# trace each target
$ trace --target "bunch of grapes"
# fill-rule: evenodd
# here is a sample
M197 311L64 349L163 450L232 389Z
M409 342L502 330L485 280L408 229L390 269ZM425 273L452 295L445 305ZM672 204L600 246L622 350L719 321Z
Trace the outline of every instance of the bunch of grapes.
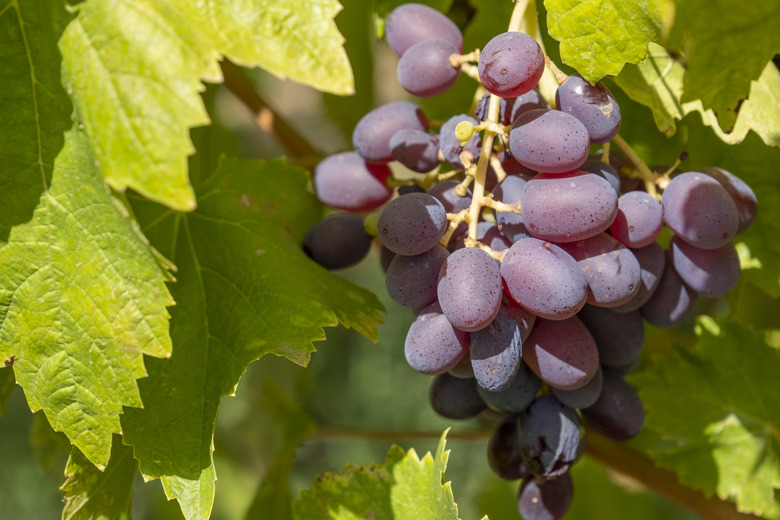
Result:
M608 158L609 141L616 140L621 121L619 105L604 84L591 85L576 74L566 77L548 62L559 78L553 108L536 88L546 68L545 54L536 40L518 31L497 35L479 52L463 55L463 39L457 27L441 13L421 4L404 4L387 17L386 39L399 56L398 79L405 90L419 97L437 96L450 88L466 68L486 92L472 115L458 114L441 124L437 135L422 110L411 102L394 102L372 110L359 121L352 136L355 150L326 158L314 170L314 187L321 202L343 211L316 224L305 238L306 252L319 263L333 270L355 264L367 254L374 234L381 241L388 296L416 313L405 342L405 356L411 368L434 377L429 399L436 412L449 419L470 419L488 408L504 414L488 445L488 461L499 478L521 481L517 508L526 520L562 518L571 503L573 488L569 469L583 451L585 426L613 440L627 440L640 433L645 415L637 392L623 379L638 363L644 339L644 321L661 328L675 327L687 316L699 295L713 299L725 295L739 281L740 261L731 239L750 225L756 214L756 195L737 177L718 167L678 174L654 174L646 167L641 181L620 175L610 162L626 159L614 153ZM418 175L417 182L397 186L388 164L394 160ZM666 250L657 242L665 223L674 235ZM358 215L381 208L378 217L364 220ZM590 155L592 145L602 145L598 154Z

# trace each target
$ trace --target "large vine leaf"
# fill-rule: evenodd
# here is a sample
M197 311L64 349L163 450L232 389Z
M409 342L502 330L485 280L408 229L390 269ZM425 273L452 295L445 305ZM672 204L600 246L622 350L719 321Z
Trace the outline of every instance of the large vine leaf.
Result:
M455 503L450 483L443 480L450 450L445 451L446 430L440 440L435 456L428 452L421 460L413 448L406 452L398 446L391 447L384 465L376 464L358 467L348 465L341 475L329 473L317 478L313 487L302 492L300 498L293 503L294 520L354 520L368 518L376 520L458 520L458 509Z
M682 482L710 493L716 493L721 499L735 499L739 510L768 518L780 518L780 506L775 498L780 485L780 386L766 383L775 380L780 370L780 350L767 346L764 334L725 319L716 321L703 316L699 328L699 345L693 353L678 348L675 357L655 357L653 366L634 377L647 412L646 426L662 435L671 443L650 453L658 464L677 471Z
M660 32L661 18L661 8L659 0L544 0L547 11L548 30L551 36L560 42L561 61L571 66L587 80L594 83L606 75L617 75L626 63L638 63L645 57L648 42L656 40Z
M214 425L221 396L231 395L249 363L270 352L305 366L314 348L312 342L324 339L322 327L343 324L375 340L381 306L375 296L314 264L301 250L302 235L321 217L322 206L306 188L307 176L303 169L286 166L283 162L224 160L216 172L198 190L198 209L190 214L177 213L139 199L134 204L136 214L150 240L178 266L177 281L171 288L177 304L172 310L171 335L175 345L170 361L148 360L150 378L139 382L144 408L127 408L123 417L124 442L132 445L145 478L161 478L167 495L178 499L186 518L207 518L212 506L215 474L212 455Z
M780 4L771 1L755 2L735 2L731 0L679 0L677 7L677 15L673 32L677 37L686 36L687 73L684 82L683 102L701 100L704 109L712 109L717 116L721 128L727 132L734 126L741 103L748 95L752 81L757 79L773 56L780 51Z
M123 406L142 406L135 380L146 375L142 354L165 358L170 352L167 306L173 304L164 282L171 280L109 194L98 171L86 137L82 132L73 130L66 133L65 146L55 162L51 187L44 193L31 221L13 228L7 244L0 251L0 359L15 356L15 375L33 412L42 409L54 429L64 432L92 463L103 469L110 456L112 434L120 432L119 416Z
M224 55L246 65L262 67L280 76L286 76L327 91L346 95L354 90L351 69L342 45L343 41L332 19L341 7L336 0L232 0L228 1L162 0L120 0L108 3L101 0L87 0L78 5L78 16L67 28L60 42L63 59L63 78L77 108L77 116L84 124L107 182L116 190L122 191L129 187L147 197L180 211L189 211L195 208L195 195L187 177L187 156L195 153L188 133L191 127L209 124L209 119L199 94L204 89L201 80L218 83L222 78L217 59Z
M13 226L30 219L46 184L50 182L55 157L62 147L64 131L70 127L70 102L60 83L60 57L57 48L57 41L61 32L60 25L66 15L64 3L60 0L0 0L0 74L2 78L3 106L0 122L0 194L0 243L4 242Z

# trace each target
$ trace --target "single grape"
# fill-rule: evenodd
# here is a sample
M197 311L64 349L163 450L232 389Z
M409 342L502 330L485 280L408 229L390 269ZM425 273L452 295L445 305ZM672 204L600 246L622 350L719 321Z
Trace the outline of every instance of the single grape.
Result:
M386 202L391 197L392 193L385 184L385 180L390 174L390 170L384 165L375 165L367 164L356 152L344 152L327 157L314 168L313 181L315 192L319 200L330 207L351 212L359 212L370 211L377 208Z
M591 155L578 169L578 170L595 174L603 178L614 188L616 193L621 194L621 179L614 167Z
M617 102L607 87L599 81L594 87L577 74L573 74L556 90L556 105L558 110L573 116L583 123L588 132L592 144L601 144L610 141L617 135L621 122L621 113Z
M480 221L478 224L476 237L479 242L486 245L495 251L499 252L507 249L511 246L511 242L509 240L501 231L497 225L486 221Z
M493 191L494 199L507 204L515 204L521 201L525 186L527 182L525 179L519 176L507 176L504 180L497 185ZM501 231L512 243L522 238L526 238L530 236L523 223L523 215L510 212L495 212L496 221Z
M666 260L666 256L664 250L656 241L649 245L641 248L631 250L635 257L639 263L641 269L640 280L640 286L635 296L627 303L610 309L619 313L631 312L637 310L645 304L653 294L657 287L664 270Z
M587 277L577 263L570 255L554 244L533 238L524 238L513 244L506 253L500 267L501 274L508 292L515 301L536 315L544 318L561 320L572 316L578 312L585 303L588 295Z
M575 170L587 160L590 147L588 133L584 125L571 115L555 110L538 109L528 111L520 115L513 123L509 139L510 152L516 160L527 167L537 171L549 173L561 173Z
M368 254L371 244L371 237L365 232L362 219L356 215L342 213L329 216L312 226L306 234L303 241L303 248L307 255L319 264L328 269L342 269L357 264Z
M635 367L639 360L644 342L644 325L642 317L638 311L621 314L616 313L611 310L586 304L580 312L578 316L590 332L598 348L600 365L622 374L628 373Z
M445 92L454 85L460 75L460 66L454 68L449 61L450 56L459 54L458 50L449 42L441 40L425 40L414 45L405 52L398 63L397 72L398 81L406 91L415 96L425 98L437 96Z
M403 56L407 49L420 42L431 39L445 40L455 46L459 53L463 52L463 37L457 25L440 12L426 5L417 3L405 3L395 8L387 18L385 26L385 33L388 44L399 56Z
M483 48L478 61L478 73L483 86L491 93L504 98L519 96L531 90L539 81L544 71L545 63L544 56L540 46L531 36L518 32L508 32L496 36L489 41Z
M379 238L383 244L395 253L408 256L420 254L435 247L446 231L448 224L444 207L439 201L426 193L411 193L392 200L381 212L377 226Z
M448 373L436 375L431 387L429 397L433 410L442 417L455 420L467 419L478 415L486 406L479 395L475 379L467 379L454 377Z
M716 180L724 187L735 203L738 213L739 222L737 234L741 233L747 229L752 223L755 218L757 211L757 199L755 194L749 186L737 176L726 170L719 168L702 168L700 171L712 177Z
M390 140L389 144L393 158L411 170L420 173L426 173L436 168L439 164L438 154L439 150L439 145L438 136L419 130L402 130L394 134Z
M479 156L480 152L481 139L479 134L474 134L468 142L464 144L459 141L456 136L455 130L458 124L463 121L467 121L475 125L479 124L477 120L465 114L461 114L452 117L445 122L441 127L439 136L440 142L440 148L444 159L450 163L455 169L464 169L465 166L461 159L460 155L463 151L470 155L472 162L476 162Z
M540 174L525 185L521 201L521 208L524 224L529 233L538 238L555 242L572 242L592 237L606 230L614 220L618 210L618 195L607 181L595 174L577 171L556 175Z
M421 373L428 375L436 375L446 372L456 366L469 348L470 340L468 333L455 329L443 315L438 302L434 302L420 313L412 324L407 334L404 348L407 361L411 367Z
M632 438L639 434L644 424L644 411L641 400L634 389L624 381L622 377L605 370L601 395L594 405L581 410L584 418L595 431L610 439L618 441L624 441Z
M431 249L418 255L410 256L398 255L392 260L386 273L386 289L391 299L402 306L414 309L422 308L434 302L437 298L437 292L438 274L449 253L444 247L437 245Z
M397 132L408 129L428 132L428 120L420 108L413 103L400 101L383 105L372 110L360 119L354 129L352 137L353 145L358 154L370 163L387 163L393 160L390 144L390 140Z
M552 387L564 390L571 390L585 386L594 376L599 367L599 358L597 346L588 330L575 315L565 320L552 321L539 318L523 347L523 360L541 379Z
M512 414L517 414L523 412L531 403L535 398L541 386L542 382L536 374L524 363L520 360L518 371L506 389L495 391L486 390L483 386L478 385L478 392L488 406L499 411Z
M727 191L717 180L706 174L699 172L687 172L674 177L663 192L662 200L665 222L681 238L692 245L704 249L713 249L721 247L730 242L739 227L739 217L736 205Z
M499 312L493 321L483 328L471 334L471 341L470 354L475 377L480 387L491 392L499 392L508 388L518 372L521 362L522 347L519 328L516 322L504 314Z
M512 481L521 479L529 475L529 471L523 460L519 442L519 433L516 417L507 417L496 429L489 441L487 450L489 464L494 473L500 478Z
M671 259L667 256L663 273L656 289L648 301L640 308L640 312L647 322L659 328L673 328L683 321L693 307L697 297L697 293L685 284L672 265Z
M580 449L580 423L576 412L560 403L554 396L546 395L537 398L519 418L520 444L524 460L533 474L551 478L565 474L578 457Z
M465 143L472 138L475 132L475 127L471 122L467 121L461 121L456 125L455 132L455 136L461 143Z
M501 278L499 263L483 250L473 247L458 250L452 253L441 267L438 284L438 298L445 315L455 327L467 331L476 331L485 327L494 319L499 310L502 292ZM475 355L472 351L472 362Z
M739 279L741 272L740 260L734 245L730 243L716 249L701 249L691 245L676 236L671 241L669 252L672 264L675 270L686 284L692 289L705 297L714 298L722 297L735 287Z
M602 391L603 377L603 373L600 366L594 376L588 383L581 387L571 390L562 390L554 387L550 387L550 393L554 396L563 404L573 409L589 407L597 401Z
M439 183L429 189L428 194L432 196L441 202L448 213L457 213L463 210L468 209L471 203L472 193L470 189L466 189L466 195L462 197L455 192L455 188L460 184L458 181L448 180ZM453 233L452 238L456 239L467 231L468 226L465 222L461 222Z
M573 482L570 473L566 472L554 479L546 479L530 476L525 478L519 490L518 499L518 511L524 520L561 520L569 509L573 499Z
M618 212L609 229L611 233L616 239L627 247L636 248L644 247L655 241L663 227L663 207L655 198L645 192L633 191L621 196L618 200Z

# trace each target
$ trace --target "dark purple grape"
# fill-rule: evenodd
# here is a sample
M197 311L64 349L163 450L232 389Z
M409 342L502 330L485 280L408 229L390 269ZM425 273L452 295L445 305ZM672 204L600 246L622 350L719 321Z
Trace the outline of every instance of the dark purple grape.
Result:
M588 330L577 317L573 316L565 320L552 321L539 318L523 347L523 360L542 380L551 386L564 390L572 390L586 385L594 376L599 367L599 358L596 344Z
M672 264L677 273L690 288L705 297L714 298L722 297L735 287L741 273L740 259L734 245L730 243L716 249L701 249L691 245L676 236L671 241L669 252Z
M585 303L588 295L588 286L585 274L574 259L570 255L554 244L533 238L524 238L513 244L506 253L501 264L501 274L508 292L514 300L533 313L544 318L561 320L572 316L578 312Z
M371 244L371 237L364 229L362 218L356 215L342 213L329 216L312 226L306 234L303 241L303 248L307 255L319 264L328 269L342 269L357 264L368 254Z
M429 189L428 194L434 197L441 202L448 213L457 213L465 209L468 209L471 203L472 193L470 189L466 189L466 195L462 197L455 192L455 188L461 183L453 180L448 180L439 183ZM458 237L467 231L468 226L465 222L461 222L452 235L453 239Z
M356 152L344 152L327 157L314 168L313 181L315 192L319 200L330 207L352 212L359 212L370 211L377 208L386 202L391 197L392 193L385 184L385 180L390 174L390 170L384 165L368 165Z
M396 255L395 253L386 247L387 246L382 245L380 251L380 264L384 272L386 273L388 269L390 264Z
M512 414L517 414L522 412L529 406L536 396L541 386L542 382L536 374L524 363L520 360L518 371L506 389L495 391L490 391L478 384L478 392L488 406L499 411Z
M737 176L721 168L702 168L700 171L712 177L716 180L724 187L735 203L738 212L739 222L737 234L741 233L747 229L752 223L755 218L757 210L757 199L755 194L749 186Z
M414 309L424 307L434 302L437 298L437 292L438 274L449 253L444 247L437 245L431 249L418 255L411 256L397 255L392 261L386 273L386 289L391 299L402 306Z
M477 240L481 243L486 245L495 251L499 252L508 249L511 245L511 243L507 237L502 233L497 225L486 221L479 221L477 229Z
M509 417L498 426L490 439L488 445L488 462L494 473L500 478L512 481L521 479L529 475L529 471L523 460L519 442L519 434L516 417Z
M431 387L429 396L432 407L435 412L444 418L456 420L467 419L476 416L487 407L479 395L475 379L467 379L454 377L447 372L436 376Z
M621 192L621 179L615 168L599 159L592 156L582 164L578 169L578 170L595 174L605 179L615 190L619 195Z
M483 328L471 334L471 343L470 354L475 377L480 387L491 392L498 392L508 388L518 371L521 363L521 357L522 347L519 328L516 322L504 314L499 312L493 321Z
M438 298L445 315L455 327L467 331L476 331L485 327L494 319L500 307L502 292L501 277L499 263L483 250L473 247L458 250L452 253L441 267L438 285ZM472 362L474 356L472 351Z
M525 179L519 176L507 176L502 182L497 185L493 191L495 200L508 204L515 204L521 201L525 186L527 182ZM522 238L526 238L530 236L523 223L523 216L519 214L510 212L496 212L496 221L501 231L512 243Z
M434 135L418 130L401 130L392 137L389 143L392 155L394 159L408 168L413 171L421 173L426 173L436 168L439 164L438 153L439 149L438 136Z
M538 43L530 36L524 33L516 32L508 32L496 36L487 43L483 48L478 61L478 73L483 86L491 93L504 98L519 96L531 90L538 82L544 71L545 64L544 55Z
M580 451L580 423L576 412L560 403L554 396L546 395L537 398L519 418L520 444L524 460L532 473L549 478L559 476L567 472L569 468L577 459Z
M636 295L627 303L617 307L611 308L612 311L620 313L631 312L637 310L645 304L650 298L656 289L663 273L666 261L666 256L664 250L656 241L642 248L632 249L632 252L639 263L641 271L640 278L640 287Z
M581 241L563 243L559 246L567 252L576 260L588 279L589 292L587 302L602 307L615 307L629 302L638 292L641 279L641 267L632 252L608 234L604 233Z
M556 90L556 105L558 110L573 116L583 123L589 134L591 144L601 144L610 141L617 135L621 122L621 113L617 102L607 87L599 81L594 87L577 74L573 74Z
M417 3L407 3L399 6L392 11L386 20L385 31L387 41L390 47L400 56L404 55L407 49L420 42L431 39L436 39L448 41L457 48L459 53L463 52L463 37L457 25L440 12L426 5Z
M469 353L467 352L456 365L447 372L455 377L469 379L474 379L474 373ZM463 331L458 331L462 333L468 334Z
M598 348L600 365L621 373L628 373L638 363L644 342L644 326L642 317L638 311L621 314L616 313L611 310L590 305L586 305L580 312L578 316L590 332Z
M663 207L655 198L645 192L633 191L621 196L618 200L618 212L613 222L609 228L612 236L627 247L636 248L644 247L655 241L663 227Z
M408 256L420 254L435 247L446 231L448 223L443 205L433 197L425 193L411 193L392 200L382 211L377 224L378 236L384 245L395 253Z
M420 186L412 184L413 185L402 185L398 187L398 195L401 196L411 193L426 193L426 190Z
M518 324L520 331L521 341L525 342L531 331L536 321L537 316L514 301L509 298L503 298L501 305L500 312L505 314Z
M739 226L739 217L736 205L727 191L717 180L706 174L699 172L687 172L674 177L664 191L662 199L665 222L676 234L690 244L703 249L713 249L721 247L731 241Z
M458 123L466 120L476 126L479 123L473 118L465 114L461 114L452 117L445 122L441 127L439 136L440 140L440 148L443 156L455 169L464 169L465 167L460 157L461 152L466 152L471 155L472 162L476 162L479 156L480 152L481 139L478 133L474 134L464 146L455 136L455 129Z
M408 364L414 369L421 373L428 375L435 375L444 373L456 366L469 348L470 340L468 333L455 329L449 322L442 313L438 302L434 302L423 310L417 317L408 331L405 343L405 353Z
M671 259L667 257L665 267L656 289L648 301L640 308L640 312L647 322L657 327L666 329L675 327L684 319L693 307L697 297L697 293L685 284L671 263Z
M622 377L607 370L604 374L604 378L601 395L594 405L581 410L584 418L593 429L600 434L610 439L618 441L624 441L632 438L639 434L644 424L644 411L641 400L634 389L624 381Z
M449 59L451 55L459 55L458 50L449 42L442 40L425 40L414 45L405 52L398 63L397 72L398 81L406 91L415 96L425 98L437 96L449 90L456 82L460 75L460 66L456 67L452 66Z
M534 88L519 96L501 99L499 119L502 124L511 125L519 116L528 111L538 109L550 109L551 107L547 101L541 94L538 89Z
M525 478L519 490L518 499L518 511L524 520L561 520L569 509L573 499L573 482L570 473L566 472L556 478L549 480L531 476Z
M601 393L603 381L603 373L600 366L593 378L585 386L571 390L562 390L554 387L550 387L550 393L554 396L563 404L573 409L589 407L597 401Z
M526 184L522 195L521 206L524 224L529 233L538 238L558 242L573 242L595 236L607 229L615 218L618 208L618 196L607 181L597 175L584 172L577 171L559 175L540 174Z
M527 167L537 171L549 173L562 173L575 170L587 160L590 147L588 133L584 125L574 117L556 110L537 109L528 111L520 115L513 123L509 140L510 150L514 159Z
M361 118L354 129L352 137L353 145L358 154L370 163L387 163L393 160L390 144L391 138L398 132L402 130L416 130L427 132L428 128L428 120L420 108L413 103L400 101L383 105L372 110Z

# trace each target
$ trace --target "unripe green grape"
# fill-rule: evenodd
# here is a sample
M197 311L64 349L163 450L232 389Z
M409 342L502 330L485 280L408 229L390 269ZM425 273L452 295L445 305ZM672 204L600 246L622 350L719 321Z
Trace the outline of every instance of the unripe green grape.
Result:
M469 121L462 121L457 124L455 130L455 135L458 140L462 143L466 142L474 135L475 131L474 125Z

